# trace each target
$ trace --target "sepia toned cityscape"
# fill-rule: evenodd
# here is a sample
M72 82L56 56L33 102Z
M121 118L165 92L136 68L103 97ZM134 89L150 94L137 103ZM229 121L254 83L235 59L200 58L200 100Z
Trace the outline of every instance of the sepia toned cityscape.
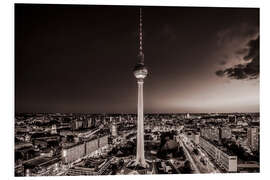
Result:
M16 176L71 176L169 174L243 173L260 173L260 123L259 100L259 8L225 8L179 7L72 5L26 4L15 4L15 129L14 172Z

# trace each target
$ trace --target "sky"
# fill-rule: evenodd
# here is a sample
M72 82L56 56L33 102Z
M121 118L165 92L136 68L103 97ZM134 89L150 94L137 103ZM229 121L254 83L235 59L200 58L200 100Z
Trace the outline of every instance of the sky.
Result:
M77 112L100 113L135 113L137 108L137 83L132 71L138 60L139 42L139 7L133 6L56 5L15 4L15 112ZM209 8L187 7L151 7L143 6L142 10L143 14L143 48L145 59L145 63L148 68L149 74L144 83L144 109L146 113L152 113L163 112L167 113L232 112L259 112L259 8Z

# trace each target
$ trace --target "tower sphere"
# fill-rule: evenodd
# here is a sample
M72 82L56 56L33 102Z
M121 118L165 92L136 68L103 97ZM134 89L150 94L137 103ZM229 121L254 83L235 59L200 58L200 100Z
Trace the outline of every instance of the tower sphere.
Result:
M148 70L146 66L142 63L137 63L135 67L134 68L133 72L135 77L138 79L143 79L147 76L148 72Z

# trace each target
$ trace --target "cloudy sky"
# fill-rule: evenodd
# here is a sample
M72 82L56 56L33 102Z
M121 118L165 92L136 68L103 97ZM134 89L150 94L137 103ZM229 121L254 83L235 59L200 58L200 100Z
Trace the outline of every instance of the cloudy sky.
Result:
M138 39L139 7L115 6L28 5L16 4L15 9L15 104L16 112L88 112L92 113L105 112L136 112L137 98L137 84L132 72L137 60L138 48ZM176 7L143 7L143 30L145 62L150 72L149 77L145 78L144 89L145 112L259 112L259 9L253 8L198 8Z

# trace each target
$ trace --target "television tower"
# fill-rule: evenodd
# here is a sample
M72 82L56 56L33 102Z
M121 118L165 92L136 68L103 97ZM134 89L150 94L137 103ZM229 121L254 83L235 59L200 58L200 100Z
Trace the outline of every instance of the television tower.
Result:
M143 104L144 106L143 99L143 88L144 78L146 78L148 71L145 65L144 64L143 42L142 25L142 10L140 7L139 31L139 50L138 59L139 61L134 68L133 72L135 77L136 77L138 86L138 94L137 117L137 144L136 165L139 166L146 167L147 165L145 160L144 151L144 119Z

